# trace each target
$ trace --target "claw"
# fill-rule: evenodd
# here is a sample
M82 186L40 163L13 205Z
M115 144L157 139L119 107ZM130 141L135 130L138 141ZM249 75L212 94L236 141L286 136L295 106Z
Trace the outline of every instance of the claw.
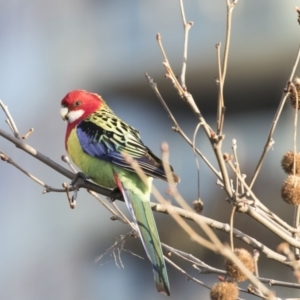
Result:
M119 188L117 186L116 188L112 190L108 198L113 202L117 199L122 199L123 202L124 200L122 194Z
M77 192L82 185L86 182L88 178L87 177L84 173L80 172L76 173L72 181L71 182L71 186L73 191L73 195L71 197L70 192L68 186L68 184L64 183L63 186L65 188L67 195L67 196L71 209L74 209L76 206Z
M80 186L86 182L88 178L84 173L80 172L77 172L75 176L71 182L71 186L75 187L76 189L79 188L80 188Z
M73 209L76 207L76 200L77 192L75 197L75 192L72 197L70 198L72 199L69 199L70 208Z

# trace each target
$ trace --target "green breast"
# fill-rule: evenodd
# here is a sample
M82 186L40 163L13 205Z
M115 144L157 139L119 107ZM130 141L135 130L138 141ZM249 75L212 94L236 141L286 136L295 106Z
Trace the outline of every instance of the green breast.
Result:
M114 179L113 172L112 164L108 162L99 159L91 156L85 153L80 145L78 138L76 134L76 129L73 129L70 134L67 144L68 153L74 163L78 166L81 171L95 182L104 187L111 188L115 188L116 186Z

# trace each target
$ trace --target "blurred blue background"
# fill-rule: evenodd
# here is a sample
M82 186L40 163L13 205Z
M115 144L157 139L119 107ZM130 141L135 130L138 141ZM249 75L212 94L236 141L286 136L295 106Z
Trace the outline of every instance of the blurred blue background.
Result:
M162 94L185 131L191 137L197 123L189 109L178 96L164 76L161 54L155 39L157 32L161 33L164 46L176 74L180 74L182 57L183 31L178 1L139 0L125 1L67 0L39 1L1 0L0 5L0 97L9 108L22 135L32 127L36 130L29 138L28 143L52 159L62 164L60 157L64 153L64 135L66 126L59 117L60 101L71 89L86 89L101 94L118 116L140 130L144 143L159 155L161 141L168 141L171 151L171 164L182 179L178 189L189 203L197 198L197 175L192 149L171 129L172 123L144 78L144 72L148 72L158 84ZM118 269L111 257L105 256L98 264L93 261L113 244L117 237L128 232L129 228L119 222L111 222L109 213L94 199L84 191L80 192L76 210L70 210L65 194L50 193L42 196L42 188L8 164L0 163L0 299L157 299L166 299L155 290L150 263L125 252L121 253L125 269ZM283 89L291 71L300 40L300 30L294 8L300 2L293 0L240 1L234 11L231 48L225 91L226 114L224 152L231 152L231 139L236 138L242 171L251 177L263 147ZM187 85L208 122L214 129L217 98L215 81L217 70L215 43L224 42L226 15L225 0L185 0L186 18L195 22L190 32L187 78ZM280 196L281 184L285 176L280 167L280 160L283 153L293 147L293 110L288 106L284 110L274 137L275 145L268 155L254 189L260 199L289 223L293 220L293 208L283 203ZM216 267L223 268L223 258L203 249L193 242L165 215L155 214L162 242L193 254ZM216 184L216 179L205 165L201 164L201 197L205 205L204 215L229 223L230 207L225 201L225 195ZM0 149L11 157L24 168L51 186L58 187L68 180L22 152L0 137ZM170 265L168 269L171 286L171 299L208 299L209 291L188 280ZM235 226L273 248L280 243L279 239L246 216L237 214ZM260 276L294 281L290 270L261 256ZM198 275L192 267L174 258L177 263L193 275L210 285L217 281L217 275ZM199 133L197 145L216 165L210 146L203 134ZM125 248L146 257L138 239L129 239ZM295 297L300 295L298 290L277 289L279 297ZM166 197L166 183L156 181L157 186ZM229 242L228 235L219 233L220 240ZM1 112L1 129L8 129ZM245 300L253 297L241 294ZM124 203L118 204L126 212ZM236 241L236 246L246 246Z

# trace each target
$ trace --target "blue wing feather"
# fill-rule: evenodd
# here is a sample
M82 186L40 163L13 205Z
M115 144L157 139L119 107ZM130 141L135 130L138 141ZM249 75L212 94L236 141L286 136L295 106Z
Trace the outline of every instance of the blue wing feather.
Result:
M123 151L128 153L135 158L141 167L147 175L160 178L166 180L166 176L160 159L153 154L150 149L147 148L140 139L138 133L133 131L135 129L122 122L123 129L127 125L126 130L128 136L124 137L124 132L118 132L111 130L105 130L100 126L90 121L85 120L79 123L76 128L76 132L83 151L92 156L112 163L134 172L132 168L124 159L121 153Z

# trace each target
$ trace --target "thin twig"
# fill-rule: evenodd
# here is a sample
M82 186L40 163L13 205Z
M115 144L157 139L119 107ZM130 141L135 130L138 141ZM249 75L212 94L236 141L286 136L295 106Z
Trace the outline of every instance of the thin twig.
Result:
M280 102L276 113L274 117L270 131L265 145L261 156L255 170L249 185L251 189L252 188L255 181L262 166L264 160L267 153L274 143L273 139L273 135L278 122L280 116L287 98L289 95L289 89L290 83L291 83L295 73L297 67L299 63L300 55L300 46L299 46L295 62L292 69L286 88L285 88Z
M34 132L34 128L30 128L27 133L25 133L22 137L22 139L25 139L23 140L28 139L29 136Z
M66 195L71 209L75 209L76 205L76 194L77 196L76 192L73 196L71 196L68 184L67 183L63 183L62 185L65 190Z
M128 234L120 236L120 237L116 239L115 243L111 246L102 254L97 257L94 262L96 263L100 261L105 255L110 254L114 257L115 264L116 264L118 268L124 268L124 266L122 262L121 257L120 255L122 251L126 251L124 248L125 243L127 238L131 236L132 236L132 232L129 232ZM133 253L130 250L131 254L132 254L142 259L144 259L138 255ZM118 255L115 254L116 250L118 254Z
M186 101L200 122L206 123L205 130L206 133L209 137L211 132L210 128L205 121L200 111L193 98L193 96L182 87L172 69L164 49L161 38L160 34L157 34L157 40L164 59L164 60L163 64L167 72L166 75L171 81L174 87L177 91L180 97L185 101Z
M211 274L226 275L227 273L225 270L219 269L209 265L192 255L183 251L176 249L170 246L163 243L162 242L162 247L168 251L185 260L192 263L194 268L201 274ZM288 287L298 289L300 289L300 284L281 281L276 280L268 278L264 278L260 277L259 278L260 281L266 283L270 286L277 286Z
M188 104L200 123L204 125L202 127L210 142L213 150L215 153L220 169L222 175L222 179L224 183L224 189L230 198L232 197L232 191L230 183L229 177L223 157L221 149L224 136L216 136L209 125L207 124L200 111L194 100L193 96L182 88L170 65L163 47L160 35L157 35L157 40L165 61L163 63L167 71L166 75L172 82L174 87L177 91L182 99L184 99Z
M184 9L183 2L182 0L179 0L180 4L181 13L183 22L184 32L184 41L183 58L183 62L182 69L180 77L181 85L184 90L187 90L185 79L186 75L187 58L188 44L188 36L190 28L193 26L193 22L191 22L187 23L186 20Z
M169 184L169 187L172 193L172 195L179 205L187 211L193 211L191 207L187 203L183 197L181 196L176 187L174 183L174 181L171 175L171 169L169 163L169 153L168 146L165 142L162 148L162 160L164 169L167 176L167 180ZM201 222L197 223L206 234L214 245L218 248L222 247L222 244L214 233L205 222Z
M217 121L217 133L218 135L222 134L224 122L225 109L224 100L224 92L223 92L225 81L227 71L230 40L231 35L232 13L237 1L232 2L228 0L227 1L227 16L226 35L224 52L222 70L221 69L220 48L220 44L217 45L218 60L219 78L219 89L218 98Z
M70 161L69 157L66 155L62 155L61 157L62 161L66 163L74 174L78 173L77 172L77 171L76 169Z
M201 281L197 279L188 273L177 265L166 256L164 256L165 260L171 265L186 276L188 280L192 281L200 285L209 289L210 289L210 287Z
M0 129L0 135L3 136L16 145L21 149L25 151L46 164L53 169L57 171L70 179L74 179L74 174L68 170L59 165L54 162L49 158L43 155L33 148L27 144L20 140L6 133ZM224 224L215 220L209 219L205 219L205 217L199 215L194 213L188 213L185 211L170 205L169 203L167 207L159 204L151 203L152 209L158 212L167 213L180 213L181 217L196 221L198 217L204 218L207 222L213 228L221 230L229 233L229 225L228 227ZM235 229L234 228L234 233L235 237L241 239L246 243L259 250L266 254L268 257L284 264L289 265L289 263L285 261L284 256L282 256L263 245L254 239ZM103 188L89 182L87 182L83 187L106 196L111 196L111 190ZM65 192L65 189L61 189L60 192ZM105 203L103 200L101 204ZM100 196L94 194L98 197ZM114 215L117 213L113 213Z
M222 177L224 184L224 189L230 198L232 198L233 194L233 190L232 190L230 182L228 173L225 162L222 152L221 147L222 149L222 140L219 140L217 143L213 144L212 145L221 171Z
M258 278L259 277L259 273L258 264L259 256L260 256L258 251L254 249L253 251L253 255L255 266L255 274Z
M211 288L207 285L201 281L197 279L191 275L181 268L167 257L168 256L164 256L165 260L170 264L176 269L187 277L187 279L196 283L210 290ZM239 288L239 290L246 293L250 293L249 291L242 289ZM243 300L243 298L238 297L237 300Z
M193 229L178 215L174 213L170 212L171 217L175 219L175 220L190 237L192 239L211 250L216 251L216 246L212 243L203 238ZM124 152L123 151L123 156L127 163L129 163L145 184L147 181L147 177L141 168L135 160L130 156ZM153 184L152 189L152 193L159 202L164 204L166 205L170 205L162 196L159 192L155 187Z
M236 167L236 170L238 174L242 177L242 175L240 169L237 153L237 143L236 139L233 139L232 142L232 147L234 159ZM239 186L241 186L241 192L243 195L244 191L244 186L239 183L239 178L240 177L236 176L236 182L235 193L237 197L239 194Z
M0 106L6 115L7 116L7 120L6 121L13 133L15 137L19 139L20 138L20 134L19 133L16 125L9 111L7 106L0 100Z
M74 179L74 174L68 170L59 165L54 162L49 158L43 155L30 146L26 144L22 141L11 136L0 129L0 134L25 151L46 164L53 169L64 175L70 179ZM254 239L235 229L234 232L235 237L240 239L266 254L270 258L280 262L284 264L289 265L289 263L285 261L284 257L275 252L258 242ZM169 205L170 209L165 206L160 205L152 203L152 209L159 212L168 213L178 213L179 209L181 217L187 218L193 220L197 220L198 216L204 218L203 216L200 216L194 213L188 213L182 209L182 211L178 208ZM111 190L103 188L89 182L86 182L83 187L106 196L111 196ZM228 232L230 227L223 224L215 220L207 219L207 223L214 228ZM63 188L60 192L66 192Z
M0 151L0 159L10 164L16 168L31 179L37 183L45 188L42 193L44 194L50 192L65 192L65 189L54 188L49 185L45 183L41 180L36 177L29 172L24 169L19 165L11 158L7 156L4 152Z
M48 157L41 153L31 146L23 141L23 140L16 138L13 136L0 129L0 136L4 137L6 139L14 144L18 148L24 151L32 156L50 167L59 173L68 178L72 181L76 175L60 165L55 162ZM106 196L110 196L111 194L111 190L104 188L89 181L84 182L81 187L84 188L89 189ZM121 196L119 200L122 200Z
M299 97L297 89L293 82L290 83L290 88L292 89L296 99L295 104L294 124L294 128L293 145L294 150L293 167L293 175L296 175L296 169L297 161L296 163L297 151L297 127L298 121ZM300 207L298 204L294 209L294 216L293 225L297 230L299 225L300 211ZM297 258L299 257L300 249L295 247L294 248L294 253ZM298 239L298 235L294 235L296 236L294 237Z
M221 149L222 143L222 138L215 140L216 137L212 130L209 126L205 121L202 116L198 119L200 124L202 124L205 132L209 138L214 152L218 161L221 172L221 174L215 170L215 169L198 149L196 151L205 162L214 172L217 176L220 181L224 183L224 188L231 199L232 195L232 192L229 178L225 163L223 157ZM193 146L193 144L180 128L174 117L171 117L172 115L170 111L162 97L157 87L156 83L154 83L152 78L146 74L146 77L151 87L154 91L172 119L175 125L175 131L179 132L190 145Z
M198 199L201 199L200 194L200 167L196 151L196 137L199 129L202 124L198 123L194 132L193 137L193 151L196 165L197 171L197 180L198 190L197 188Z
M297 240L291 236L285 233L277 227L272 224L266 217L259 214L255 208L248 206L247 207L247 214L256 220L264 226L270 230L278 236L287 242L292 246L300 248L300 241Z
M294 218L294 223L293 221L295 229L299 231L299 227L300 213L300 205L298 205L295 207ZM299 259L300 253L300 249L298 248L294 248L294 252L297 259ZM296 233L294 238L299 239L299 237Z
M265 296L271 299L275 299L273 293L256 278L245 266L236 256L231 250L221 243L213 231L203 222L199 224L206 234L211 239L213 243L208 241L203 238L197 233L179 216L175 214L170 214L175 220L188 235L196 242L203 246L204 246L213 251L221 254L228 259L234 262L237 266L257 288L261 290ZM147 177L141 168L138 164L132 157L125 153L121 153L128 164L129 163L145 184L147 183ZM153 185L152 192L158 201L167 204L167 202Z
M293 142L294 158L293 167L293 175L296 175L296 163L297 145L297 132L298 116L298 112L299 100L298 102L299 97L298 92L293 82L290 83L290 88L292 89L295 96L296 101L295 102L295 108L294 121L294 125Z
M157 85L150 76L146 73L145 72L145 76L150 86L163 106L174 125L173 130L181 135L188 144L189 144L192 148L194 144L188 137L184 132L179 125L179 124L167 105L165 101L159 91ZM219 180L223 180L220 174L208 160L199 149L195 147L195 149L194 149L196 152L217 177Z
M90 194L102 204L115 218L121 221L125 224L131 225L130 224L130 222L126 219L124 219L122 215L120 215L114 210L95 192L91 190L87 190L88 193Z
M163 143L161 148L162 150L162 160L164 169L171 194L180 206L187 211L188 211L192 212L193 210L187 203L180 194L177 189L173 178L171 168L169 164L169 148L167 143Z
M218 86L218 98L217 117L217 133L218 135L222 134L222 130L224 121L224 112L223 114L224 109L224 105L223 86L223 80L221 64L221 55L220 53L221 43L220 43L216 45L217 53L218 74L218 78L217 82Z
M236 210L236 206L233 206L231 213L230 220L230 246L232 251L234 251L233 233L233 227L234 215Z
M226 35L225 44L223 62L222 73L222 77L223 87L224 85L226 76L228 61L229 50L230 42L231 31L232 17L232 13L234 8L237 3L237 1L231 2L230 0L226 0L227 4L227 18L226 31Z
M120 215L123 221L124 219L124 223L126 223L133 229L131 230L137 231L137 229L134 223L129 221L129 220L119 208L116 204L115 202L112 202L113 207L115 208L119 215L119 217Z
M204 222L209 226L214 229L222 231L230 234L230 225L218 221L198 214L193 212L189 212L181 208L173 206L170 206L170 204L165 205L163 204L151 203L152 210L157 212L169 214L174 213L172 214L177 214L186 219L194 221L195 223ZM291 263L287 261L285 256L278 253L274 251L252 237L242 232L237 229L233 228L233 234L236 238L240 240L261 252L265 254L269 258L286 265L290 267Z
M274 221L277 223L276 226L282 226L281 229L282 230L289 234L292 233L296 233L299 231L298 230L288 224L280 218L274 213L270 211L267 207L263 205L255 195L254 193L246 183L243 177L238 173L236 169L233 165L231 161L227 161L228 164L238 177L240 181L240 182L245 188L254 201L256 207L260 209L261 209L261 211L265 212L264 218L266 218L270 221ZM239 209L240 213L242 210Z

